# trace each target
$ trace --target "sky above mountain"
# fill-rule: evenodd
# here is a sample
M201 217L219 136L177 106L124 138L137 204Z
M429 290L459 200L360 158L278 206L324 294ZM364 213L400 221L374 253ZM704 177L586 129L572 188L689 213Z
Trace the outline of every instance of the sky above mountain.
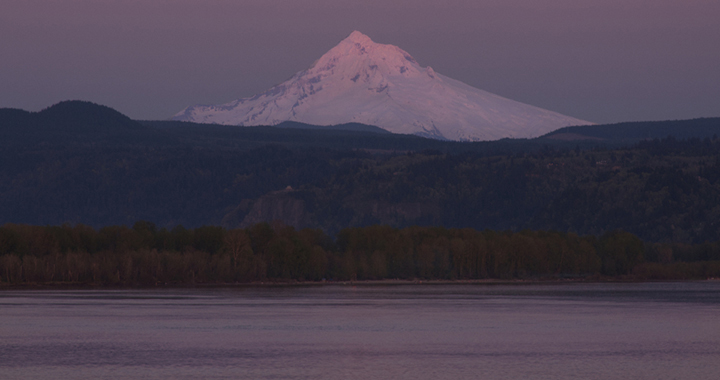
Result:
M260 93L303 70L354 30L364 32L376 42L401 46L423 65L475 87L512 99L596 123L720 116L720 49L716 48L720 37L720 3L716 0L449 0L442 2L431 0L88 0L4 0L0 14L0 107L12 107L35 111L62 100L83 99L110 106L136 119L166 119L190 104L218 104Z

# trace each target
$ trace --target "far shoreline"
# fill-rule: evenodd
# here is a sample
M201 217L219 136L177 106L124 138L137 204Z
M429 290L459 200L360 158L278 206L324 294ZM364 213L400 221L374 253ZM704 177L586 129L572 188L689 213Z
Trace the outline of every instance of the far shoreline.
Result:
M361 280L353 281L346 280L340 281L262 281L243 283L201 283L189 284L175 283L124 285L105 285L89 283L69 283L65 282L49 283L0 284L0 292L24 290L32 291L41 290L123 290L198 289L267 288L308 287L341 287L410 286L467 285L489 286L508 285L562 285L585 284L624 284L720 282L720 278L692 279L641 279L629 277L605 277L594 276L587 278L507 279L432 280L408 279Z

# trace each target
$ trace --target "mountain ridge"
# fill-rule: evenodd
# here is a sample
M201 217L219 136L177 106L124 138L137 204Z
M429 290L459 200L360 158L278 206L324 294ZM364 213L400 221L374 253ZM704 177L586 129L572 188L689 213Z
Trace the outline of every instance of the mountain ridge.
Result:
M415 134L426 137L462 141L484 141L505 138L533 138L569 125L586 125L591 123L501 97L473 87L435 72L431 67L423 67L408 53L397 46L373 42L368 36L355 31L321 57L308 69L297 73L293 77L261 94L213 106L191 106L172 117L177 120L245 126L274 125L284 121L295 121L316 125L334 125L354 122L377 126L394 133Z
M629 142L667 137L671 136L676 139L683 139L712 137L720 132L720 118L697 118L684 120L638 121L596 125L564 127L540 137L546 140L587 140Z

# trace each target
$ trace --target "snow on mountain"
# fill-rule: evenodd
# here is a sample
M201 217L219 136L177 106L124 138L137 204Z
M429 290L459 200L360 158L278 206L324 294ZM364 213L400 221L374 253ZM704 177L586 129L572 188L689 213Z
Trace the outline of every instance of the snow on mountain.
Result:
M294 121L323 126L354 122L377 126L394 133L412 134L441 139L468 141L494 140L504 138L529 138L536 137L566 126L585 125L591 123L504 98L470 86L434 72L430 67L422 68L413 57L396 46L376 43L362 33L355 31L325 54L308 69L298 73L288 80L259 95L213 106L191 106L174 116L175 120L245 126L275 125L285 121Z

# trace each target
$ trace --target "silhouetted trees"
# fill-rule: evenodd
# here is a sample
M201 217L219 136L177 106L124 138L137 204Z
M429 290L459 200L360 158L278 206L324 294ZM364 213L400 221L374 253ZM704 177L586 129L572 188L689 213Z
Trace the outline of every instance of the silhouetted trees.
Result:
M551 231L524 230L519 232L427 227L411 227L400 229L380 225L342 230L334 241L319 229L296 230L281 223L261 223L245 229L227 229L211 226L188 229L178 226L170 230L159 228L149 222L139 221L133 227L109 226L96 230L85 225L37 226L9 224L0 227L0 284L87 284L99 286L125 286L174 284L245 283L263 281L309 281L332 280L341 281L399 279L445 280L616 277L644 279L703 278L720 276L720 242L694 245L666 243L644 243L634 235L619 230L606 233L598 237Z

